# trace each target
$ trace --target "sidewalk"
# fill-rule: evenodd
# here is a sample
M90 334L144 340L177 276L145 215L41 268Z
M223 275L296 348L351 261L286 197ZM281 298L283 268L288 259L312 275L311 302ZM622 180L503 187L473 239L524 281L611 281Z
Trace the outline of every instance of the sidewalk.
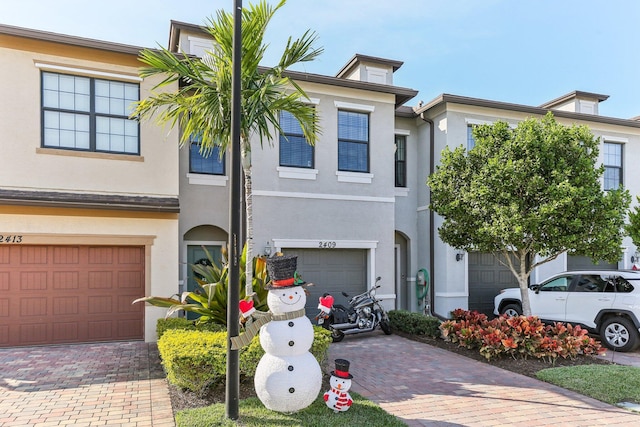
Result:
M640 425L640 415L525 376L506 371L441 349L393 335L388 336L377 332L368 334L346 336L343 342L330 345L330 365L336 357L351 361L350 372L354 377L351 390L375 402L388 412L398 417L410 426L516 426L520 427L559 426L621 426Z
M0 427L35 426L120 426L143 427L174 427L174 422L168 390L155 345L142 342L111 343L67 345L0 349Z

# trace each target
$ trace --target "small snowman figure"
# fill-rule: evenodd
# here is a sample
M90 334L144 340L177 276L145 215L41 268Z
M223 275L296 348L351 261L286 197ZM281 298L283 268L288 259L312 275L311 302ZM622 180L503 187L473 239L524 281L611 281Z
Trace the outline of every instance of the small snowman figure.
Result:
M267 301L272 320L260 327L260 342L265 352L256 369L254 383L257 396L268 409L286 413L296 412L307 407L318 397L322 384L322 371L317 361L310 351L314 338L313 326L305 314L306 294L303 287L305 283L296 276L297 256L275 256L267 259L267 267L271 281L268 287Z
M353 402L349 393L348 392L351 386L353 376L349 372L350 362L344 359L335 359L336 370L331 372L330 385L331 389L329 391L325 392L323 398L329 408L334 410L335 413L347 411L351 406Z

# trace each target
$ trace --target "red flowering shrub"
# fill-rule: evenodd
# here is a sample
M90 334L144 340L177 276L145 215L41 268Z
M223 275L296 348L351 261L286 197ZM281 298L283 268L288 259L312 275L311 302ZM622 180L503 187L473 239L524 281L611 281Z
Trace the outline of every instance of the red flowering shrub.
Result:
M469 349L478 349L481 354L489 360L493 358L508 356L515 358L541 358L553 361L558 357L573 359L579 355L590 355L603 353L605 349L601 347L600 342L590 337L587 332L579 326L557 322L552 325L546 325L535 316L526 316L510 317L502 316L489 320L486 315L473 311L457 309L452 312L453 319L443 322L440 326L443 338Z

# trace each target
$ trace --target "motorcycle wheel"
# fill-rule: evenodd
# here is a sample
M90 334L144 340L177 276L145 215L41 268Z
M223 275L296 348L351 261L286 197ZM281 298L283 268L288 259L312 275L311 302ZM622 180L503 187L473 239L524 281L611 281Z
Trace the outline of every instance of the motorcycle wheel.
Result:
M343 340L345 335L342 331L333 329L331 329L331 333L332 341L335 343L339 342Z
M382 319L380 322L380 327L385 334L385 335L389 335L392 333L390 325L388 319Z

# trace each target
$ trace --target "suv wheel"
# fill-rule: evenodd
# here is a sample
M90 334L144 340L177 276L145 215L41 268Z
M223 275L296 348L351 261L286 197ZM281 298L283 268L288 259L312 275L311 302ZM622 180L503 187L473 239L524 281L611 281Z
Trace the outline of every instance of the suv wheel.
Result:
M500 314L505 315L508 317L516 317L522 315L522 308L517 304L507 304L500 310Z
M634 350L638 346L639 340L638 333L631 321L623 317L616 317L608 317L602 324L600 331L600 336L604 344L610 349L615 351L626 352Z

